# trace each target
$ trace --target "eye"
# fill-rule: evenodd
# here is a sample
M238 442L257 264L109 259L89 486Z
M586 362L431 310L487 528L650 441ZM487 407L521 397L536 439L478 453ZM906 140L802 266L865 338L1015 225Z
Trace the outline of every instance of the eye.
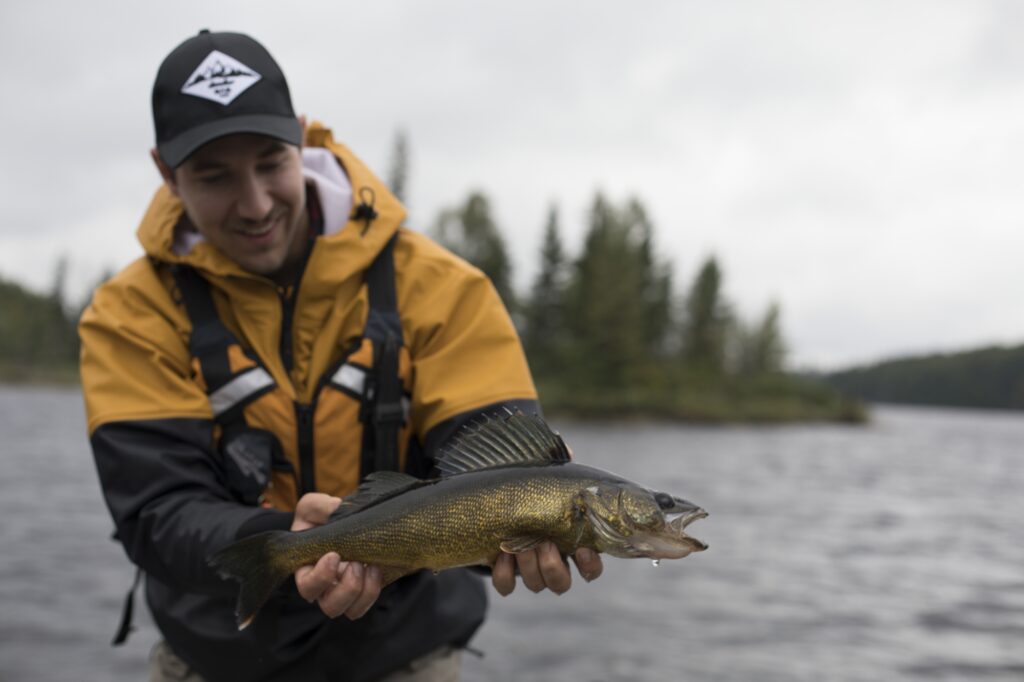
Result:
M215 174L203 175L198 178L198 180L201 184L208 185L215 185L224 183L227 179L227 174L221 173Z
M665 493L656 493L654 496L656 502L662 510L666 510L673 509L676 505L675 500L669 495Z

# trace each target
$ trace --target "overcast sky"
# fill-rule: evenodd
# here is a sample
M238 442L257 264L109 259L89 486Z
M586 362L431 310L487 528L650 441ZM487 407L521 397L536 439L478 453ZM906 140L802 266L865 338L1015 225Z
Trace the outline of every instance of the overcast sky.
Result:
M406 129L412 144L411 225L425 230L442 207L459 203L472 188L487 192L510 245L523 289L533 276L546 209L556 201L569 250L576 253L595 190L618 202L637 195L653 215L660 252L673 263L681 290L707 255L716 254L724 270L726 294L748 320L778 300L794 365L828 368L900 354L1024 341L1024 39L1024 3L979 1L638 2L527 0L500 4L469 0L294 3L302 13L273 2L5 2L0 9L0 128L7 133L0 156L0 275L45 290L62 253L70 258L72 294L79 295L106 268L120 268L141 253L133 233L159 179L146 155L153 142L149 106L151 82L165 53L200 28L244 31L260 39L285 68L296 109L322 121L383 176L396 129Z

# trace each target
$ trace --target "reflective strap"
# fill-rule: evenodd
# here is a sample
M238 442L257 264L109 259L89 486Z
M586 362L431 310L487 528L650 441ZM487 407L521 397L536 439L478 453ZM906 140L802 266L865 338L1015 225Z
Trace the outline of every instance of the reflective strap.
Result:
M366 379L366 371L353 365L347 364L343 364L332 377L331 382L341 387L351 391L362 396L365 389Z
M262 368L258 367L237 376L210 395L209 400L214 416L218 417L254 393L274 384L273 378Z

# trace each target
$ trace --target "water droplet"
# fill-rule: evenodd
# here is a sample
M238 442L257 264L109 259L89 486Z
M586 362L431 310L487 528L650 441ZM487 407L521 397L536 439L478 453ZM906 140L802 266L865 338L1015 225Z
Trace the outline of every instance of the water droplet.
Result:
M660 559L654 559L652 560L652 564L654 567L658 567L660 564Z

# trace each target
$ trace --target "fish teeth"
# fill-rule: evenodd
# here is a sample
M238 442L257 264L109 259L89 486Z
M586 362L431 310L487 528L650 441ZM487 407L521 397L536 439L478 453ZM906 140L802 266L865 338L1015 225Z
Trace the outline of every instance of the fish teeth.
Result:
M702 508L694 511L680 514L668 522L673 529L682 534L685 528L696 520L704 518L708 515Z

